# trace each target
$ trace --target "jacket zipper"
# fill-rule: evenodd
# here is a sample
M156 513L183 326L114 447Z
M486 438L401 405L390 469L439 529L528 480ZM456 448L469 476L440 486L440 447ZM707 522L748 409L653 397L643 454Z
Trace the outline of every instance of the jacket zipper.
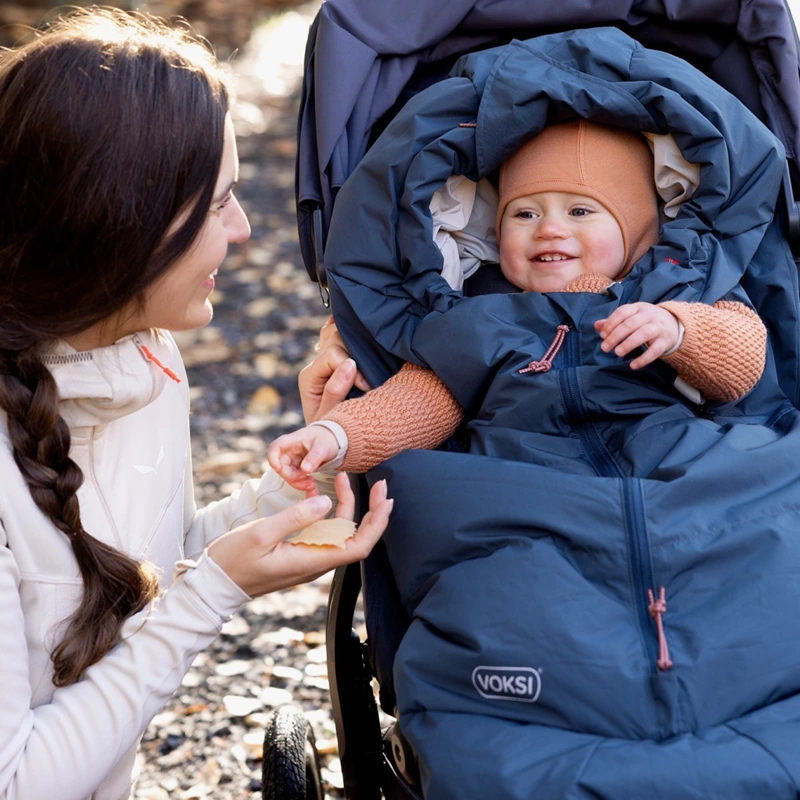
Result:
M635 608L641 636L652 674L656 674L659 655L659 643L654 633L653 622L650 616L647 591L654 591L654 584L650 550L647 536L643 497L640 479L628 478L622 481L624 516L631 563L631 573Z
M659 592L654 583L649 545L647 537L641 480L625 476L605 447L600 436L588 420L579 389L576 366L579 360L579 347L578 336L566 336L566 354L567 365L558 372L559 385L571 423L583 446L584 451L596 474L602 477L620 478L623 494L624 520L629 547L635 610L641 637L652 673L656 674L662 662L660 654L663 636L663 621L660 616L656 621L656 627L662 634L655 635L649 592L658 597ZM575 325L571 325L572 330L577 330Z
M577 327L573 323L571 327L577 335L566 337L566 356L567 366L558 372L559 387L567 409L568 418L580 440L587 457L596 474L603 477L624 477L622 472L603 444L593 425L588 421L586 411L579 391L576 366L579 360Z

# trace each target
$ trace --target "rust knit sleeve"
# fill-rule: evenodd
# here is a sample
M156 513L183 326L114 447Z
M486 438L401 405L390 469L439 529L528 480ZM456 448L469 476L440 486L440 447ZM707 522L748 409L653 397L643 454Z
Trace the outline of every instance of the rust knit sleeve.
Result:
M712 306L701 303L669 301L659 304L679 319L685 329L683 341L676 352L663 359L675 368L683 379L696 388L708 399L729 402L741 397L753 388L760 378L765 367L767 334L765 326L757 314L742 303L721 300Z
M464 412L454 397L433 371L406 362L400 371L381 386L358 398L340 403L325 418L340 424L348 436L348 449L341 469L350 472L365 472L385 460L407 449L433 449L442 443L453 433L464 418Z

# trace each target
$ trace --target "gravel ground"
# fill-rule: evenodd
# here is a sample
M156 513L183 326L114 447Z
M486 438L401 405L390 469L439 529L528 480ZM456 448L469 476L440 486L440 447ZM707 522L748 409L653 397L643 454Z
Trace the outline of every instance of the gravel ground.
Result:
M234 112L242 167L237 192L254 229L249 242L233 249L219 273L214 297L215 317L210 327L178 336L192 387L193 417L192 421L197 500L200 506L229 493L265 468L266 447L274 437L302 424L296 375L311 357L318 332L328 314L302 264L296 235L294 193L295 125L306 33L320 3L313 2L270 17L232 63L239 98ZM142 800L180 799L255 800L261 797L261 747L265 719L272 708L291 701L305 709L320 750L327 798L343 797L329 697L324 644L325 609L330 575L309 585L252 601L226 626L217 641L196 659L180 690L150 725L143 740L141 775L136 797Z

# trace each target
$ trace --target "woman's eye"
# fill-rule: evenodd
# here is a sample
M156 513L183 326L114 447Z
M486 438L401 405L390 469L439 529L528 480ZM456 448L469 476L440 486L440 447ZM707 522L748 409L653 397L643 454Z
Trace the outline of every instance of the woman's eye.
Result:
M219 202L210 208L210 212L217 215L221 213L224 208L230 203L233 198L233 192L232 190Z

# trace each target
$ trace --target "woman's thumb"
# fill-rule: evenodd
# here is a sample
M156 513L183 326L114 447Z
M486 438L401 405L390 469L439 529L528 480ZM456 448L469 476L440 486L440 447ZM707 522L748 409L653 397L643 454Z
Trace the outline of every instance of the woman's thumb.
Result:
M331 499L324 495L318 495L300 501L276 514L264 519L265 527L265 532L269 531L269 537L273 542L278 542L295 532L309 526L314 522L325 517L332 507Z

